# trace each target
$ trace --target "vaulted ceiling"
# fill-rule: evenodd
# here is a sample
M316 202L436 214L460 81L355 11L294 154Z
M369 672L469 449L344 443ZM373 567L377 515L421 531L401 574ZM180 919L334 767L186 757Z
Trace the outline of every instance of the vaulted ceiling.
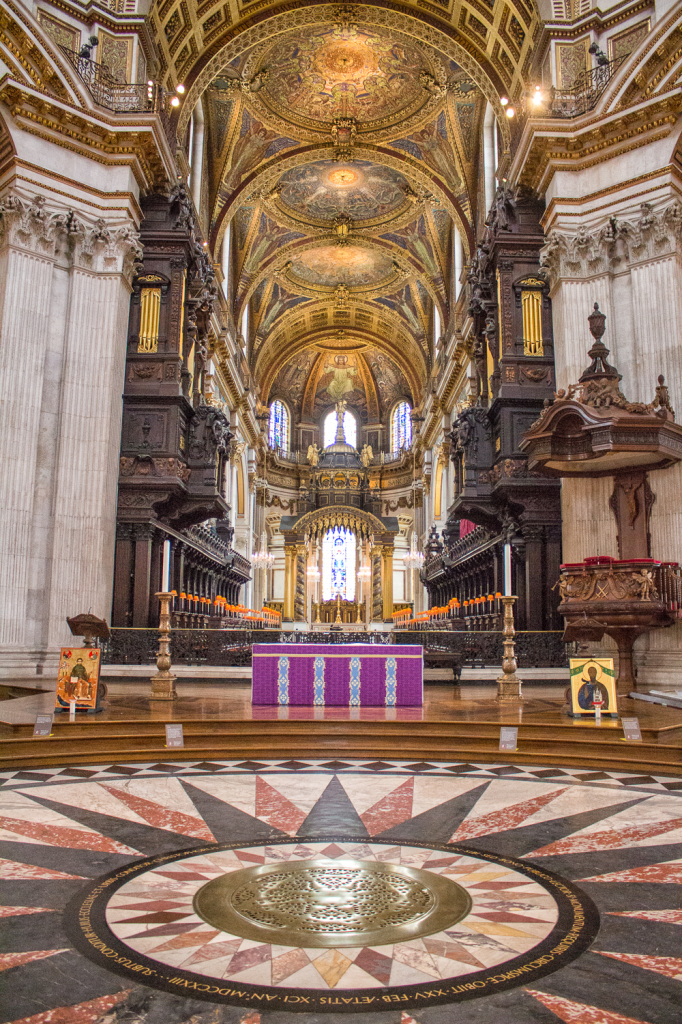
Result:
M501 114L491 55L473 57L462 41L399 13L389 17L385 7L312 5L287 12L259 4L260 19L245 19L238 31L225 29L210 47L198 48L196 32L187 45L196 47L193 60L181 67L187 91L178 117L178 137L188 139L191 112L198 101L203 106L207 141L201 214L217 263L231 223L230 296L232 318L237 330L248 306L248 358L260 400L265 403L278 391L308 418L314 417L321 367L337 355L354 369L358 404L371 421L384 418L394 399L404 397L419 407L432 370L434 308L446 334L451 321L453 225L457 225L466 252L470 251L480 183L479 140L487 100ZM153 16L167 26L173 10L186 20L184 6L164 5ZM499 120L501 150L508 148L507 118ZM535 16L518 0L531 25ZM181 38L164 31L165 42Z

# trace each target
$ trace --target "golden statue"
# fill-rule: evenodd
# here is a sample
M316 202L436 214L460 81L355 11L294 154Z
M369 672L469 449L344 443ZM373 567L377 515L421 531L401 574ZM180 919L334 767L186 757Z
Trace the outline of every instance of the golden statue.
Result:
M362 449L360 455L361 462L363 467L367 468L371 464L373 457L373 451L371 445L365 444Z
M308 462L315 468L318 464L319 460L319 456L320 450L316 444L311 444L308 449L307 456Z

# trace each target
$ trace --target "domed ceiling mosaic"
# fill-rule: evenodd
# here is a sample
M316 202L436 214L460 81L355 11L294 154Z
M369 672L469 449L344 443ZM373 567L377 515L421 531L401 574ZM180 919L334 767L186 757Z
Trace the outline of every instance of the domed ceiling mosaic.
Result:
M456 225L467 249L473 236L470 224L480 188L478 150L486 98L460 65L406 32L354 21L346 8L338 8L337 21L260 39L211 78L203 100L210 159L206 172L209 235L218 261L223 245L229 245L230 265L227 293L234 329L245 334L250 372L261 403L267 403L275 392L286 393L294 408L306 409L307 422L324 403L324 390L311 383L320 370L313 353L356 352L352 395L363 422L384 421L394 400L405 396L416 408L425 396L434 370L436 323L444 334L451 330L453 234Z
M340 285L350 288L365 286L375 286L394 272L390 255L375 250L349 244L345 246L326 246L312 249L295 258L291 269L293 276L301 278L306 282L329 288L334 288Z
M311 221L330 222L343 213L358 222L382 219L409 208L409 184L402 175L388 167L362 160L343 163L326 160L307 164L287 172L280 180L280 207L287 213L295 218Z
M288 121L303 128L328 129L336 118L355 118L366 131L405 119L423 108L430 98L420 82L420 72L430 71L429 60L422 48L416 44L396 41L386 34L359 26L345 27L336 25L315 31L302 39L300 32L294 32L275 42L260 58L261 66L268 69L268 79L257 97L272 111Z

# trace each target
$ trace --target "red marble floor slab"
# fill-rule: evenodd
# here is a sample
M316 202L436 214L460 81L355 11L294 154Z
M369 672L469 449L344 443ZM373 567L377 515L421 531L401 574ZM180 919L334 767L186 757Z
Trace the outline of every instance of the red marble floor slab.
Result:
M70 828L50 823L44 823L7 817L0 817L0 828L51 846L58 846L68 848L127 854L134 854L139 851L110 839L99 833L82 829Z
M68 948L44 950L34 950L22 952L6 953L0 954L0 971L2 971L21 966L28 963L65 952L69 952Z
M644 910L621 912L606 912L611 916L618 916L629 917L675 924L682 925L682 910L672 909L668 910Z
M499 831L504 831L517 827L526 819L550 803L565 792L565 788L554 790L478 817L470 817L464 820L452 836L449 842L463 842L469 839Z
M587 877L577 880L585 882L629 882L682 884L682 860L667 862L613 872L600 875Z
M194 817L179 811L171 809L142 797L125 789L99 783L100 786L154 827L164 829L203 840L207 842L215 842L215 837L204 821L198 817Z
M272 787L260 776L256 776L255 803L255 813L256 817L290 835L294 836L306 817L306 813L297 807L277 790Z
M600 951L596 951L602 955L608 957L679 980L682 980L682 959L673 957ZM681 1018L682 1016L682 992L681 994Z
M42 867L4 859L0 859L0 877L8 880L35 879L33 880L44 879L66 880L69 879L81 879L85 876L74 875Z
M9 1024L95 1024L103 1019L119 1003L126 999L132 990L127 989L116 993L68 1006L57 1007L29 1016L14 1020Z
M647 1024L647 1022L609 1011L603 1010L595 1006L577 1002L557 996L531 989L525 989L526 992L554 1013L565 1024Z
M640 826L633 825L620 828L608 829L576 836L570 836L525 855L531 857L539 857L579 853L622 848L682 828L682 818L676 818Z
M360 817L370 836L373 836L405 821L411 817L414 789L414 778L412 777L397 787L365 811Z

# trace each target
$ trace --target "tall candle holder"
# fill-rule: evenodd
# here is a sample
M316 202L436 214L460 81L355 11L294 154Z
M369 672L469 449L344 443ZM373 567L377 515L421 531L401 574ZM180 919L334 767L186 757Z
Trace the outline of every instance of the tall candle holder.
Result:
M164 700L164 701L177 699L177 693L175 687L176 676L170 673L171 663L170 647L171 629L170 604L172 597L170 592L163 591L154 595L160 600L159 641L159 648L156 662L157 666L157 673L151 677L151 700Z
M520 702L522 698L521 687L523 681L516 676L517 664L514 639L515 634L513 608L516 596L506 595L499 598L502 602L504 611L504 619L503 640L504 650L502 662L502 671L503 675L497 678L497 700L501 702Z

